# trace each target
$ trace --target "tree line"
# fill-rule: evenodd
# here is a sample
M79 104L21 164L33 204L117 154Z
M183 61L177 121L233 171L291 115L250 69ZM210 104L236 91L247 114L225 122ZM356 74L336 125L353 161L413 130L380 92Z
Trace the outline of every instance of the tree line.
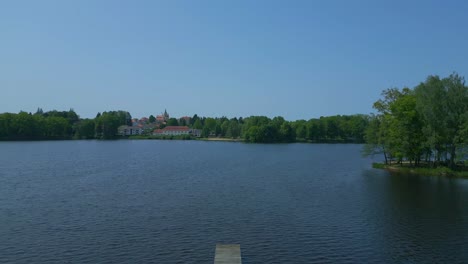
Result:
M454 169L457 165L457 161L466 160L468 133L468 88L465 84L464 78L454 73L444 79L437 76L428 76L426 80L412 89L406 87L401 89L395 88L387 89L382 92L382 98L375 102L373 106L379 113L371 116L365 135L367 141L366 154L383 153L386 164L395 162L400 164L406 162L413 166L448 166Z
M40 108L33 114L22 111L18 113L6 113L0 114L0 140L32 140L55 139L102 139L115 138L117 134L117 128L121 125L131 125L131 114L125 111L113 111L100 113L93 119L81 119L73 109L66 111L56 111L56 110L45 112Z
M219 137L245 140L246 142L259 143L293 142L297 141L306 142L356 142L360 143L364 141L364 133L370 119L367 115L331 116L307 120L288 121L281 117L270 118L265 116L253 116L245 118L239 117L230 118L224 117L217 118L207 117L200 117L196 114L189 120L171 118L164 124L160 124L161 128L165 126L188 126L192 128L201 130L202 137ZM132 115L126 111L109 111L97 114L95 118L80 118L73 109L66 111L52 111L44 112L40 107L34 114L25 112L0 114L0 140L29 140L52 139L108 139L117 138L118 127L124 125L132 126ZM154 116L150 116L148 123L156 122ZM146 132L151 133L151 129Z
M365 131L370 118L366 115L338 115L307 120L287 121L283 117L279 116L272 118L264 116L255 116L234 118L220 117L222 118L201 117L194 115L187 124L182 120L171 118L167 121L167 126L173 126L186 125L192 128L201 130L202 137L220 137L227 138L242 139L247 142L258 143L295 142L350 142L363 143Z

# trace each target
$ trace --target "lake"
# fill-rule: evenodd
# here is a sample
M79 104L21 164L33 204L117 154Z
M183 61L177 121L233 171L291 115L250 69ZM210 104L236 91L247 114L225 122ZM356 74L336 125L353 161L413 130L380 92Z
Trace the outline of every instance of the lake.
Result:
M215 243L241 243L243 263L468 263L468 180L408 175L391 175L385 171L370 168L373 161L381 161L381 157L363 158L360 152L363 145L345 144L278 144L266 145L222 142L121 140L108 141L0 142L0 263L213 263Z

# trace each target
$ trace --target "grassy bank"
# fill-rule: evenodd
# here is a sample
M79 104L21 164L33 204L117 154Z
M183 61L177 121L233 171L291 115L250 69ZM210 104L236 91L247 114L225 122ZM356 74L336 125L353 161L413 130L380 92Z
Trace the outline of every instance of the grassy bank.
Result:
M388 165L381 163L373 163L371 167L378 169L384 169L390 172L421 175L432 176L442 176L462 178L468 178L468 170L453 170L449 168L445 167L438 167L434 168L424 167L415 167L396 165Z

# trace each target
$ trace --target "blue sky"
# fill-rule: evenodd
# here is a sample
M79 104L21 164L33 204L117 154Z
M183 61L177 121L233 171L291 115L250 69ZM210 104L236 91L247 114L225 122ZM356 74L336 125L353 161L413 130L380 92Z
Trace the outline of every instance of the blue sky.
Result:
M128 110L135 118L160 113L167 109L171 115L233 116L266 115L272 117L280 115L290 120L340 114L371 113L373 102L378 99L382 90L391 87L414 86L431 74L446 76L455 71L468 78L468 24L466 17L468 2L464 1L189 1L100 1L89 0L71 1L65 0L43 1L3 1L0 5L0 112L35 111L39 106L46 110L67 110L72 107L83 117L93 117L104 110Z

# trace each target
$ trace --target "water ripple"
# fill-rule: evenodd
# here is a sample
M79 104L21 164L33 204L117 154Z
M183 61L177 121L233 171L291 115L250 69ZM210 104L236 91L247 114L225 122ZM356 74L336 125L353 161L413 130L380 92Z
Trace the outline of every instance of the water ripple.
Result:
M468 219L468 184L461 180L403 176L393 177L382 171L370 169L371 160L361 158L359 145L313 145L305 144L259 145L205 142L147 141L67 141L63 142L0 142L0 263L213 263L215 243L241 243L243 263L468 263Z

